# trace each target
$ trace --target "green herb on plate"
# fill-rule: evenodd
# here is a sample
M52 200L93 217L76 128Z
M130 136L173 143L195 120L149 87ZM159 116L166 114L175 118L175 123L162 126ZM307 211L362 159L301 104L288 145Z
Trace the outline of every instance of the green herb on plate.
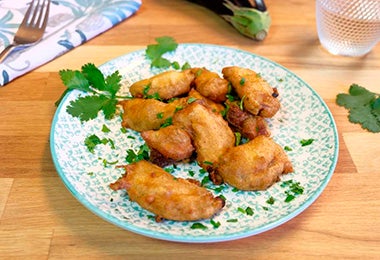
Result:
M117 70L106 78L102 73L94 64L89 63L82 66L81 71L75 70L63 70L59 71L59 74L63 83L66 87L66 89L60 98L56 103L57 106L66 94L75 89L92 95L81 96L70 102L66 109L69 114L80 119L81 122L88 121L97 117L98 113L102 111L106 119L110 119L116 114L116 105L118 101L117 98L127 98L116 96L121 86L121 76Z
M195 223L194 223L189 227L192 229L199 229L204 230L208 229L208 227L201 223L197 222Z
M300 182L296 182L292 180L287 180L289 181L285 181L279 185L284 188L286 187L289 188L285 191L286 197L284 201L288 203L289 202L290 202L296 198L296 196L303 194L304 190L304 189L300 184Z
M151 59L151 67L163 68L167 68L171 66L175 67L175 68L179 67L179 66L178 62L173 62L173 63L167 59L163 58L162 56L166 53L174 51L178 46L178 45L175 40L171 37L167 36L162 36L164 37L159 37L155 39L157 43L158 44L152 44L147 46L145 53L147 58Z
M337 95L336 99L336 103L340 106L342 106L349 110L349 115L348 117L350 122L360 124L362 128L366 129L371 132L377 133L380 132L380 94L372 92L363 87L356 84L352 84L349 89L349 94L342 93Z
M88 150L89 151L92 153L94 153L95 149L96 146L100 144L105 144L109 143L112 149L115 149L114 142L110 139L104 138L100 139L97 135L93 134L88 136L87 136L84 141L84 143Z
M302 146L306 146L311 145L314 141L315 140L311 138L309 139L304 139L300 140L301 147Z

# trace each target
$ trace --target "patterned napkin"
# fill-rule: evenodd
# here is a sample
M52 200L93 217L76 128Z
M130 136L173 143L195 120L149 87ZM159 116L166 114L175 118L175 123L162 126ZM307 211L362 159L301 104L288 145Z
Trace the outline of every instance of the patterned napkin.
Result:
M141 4L141 0L51 0L48 25L42 40L31 47L15 51L0 66L0 86L3 86L12 80L61 55L92 38L105 31L124 20L136 12L139 8ZM0 0L0 52L12 42L14 36L22 20L31 0L18 1L12 0Z

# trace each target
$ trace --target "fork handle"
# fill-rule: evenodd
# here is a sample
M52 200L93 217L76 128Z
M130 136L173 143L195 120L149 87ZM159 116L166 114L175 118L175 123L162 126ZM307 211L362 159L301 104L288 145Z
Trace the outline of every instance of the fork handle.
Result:
M0 54L0 64L3 63L12 51L15 49L16 45L12 44L8 45Z

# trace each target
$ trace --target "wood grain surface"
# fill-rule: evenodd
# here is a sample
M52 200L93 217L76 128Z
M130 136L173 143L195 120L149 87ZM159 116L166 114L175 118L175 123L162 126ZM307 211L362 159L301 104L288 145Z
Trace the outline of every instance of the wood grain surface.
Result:
M347 110L335 104L336 94L347 91L350 84L357 83L375 92L380 93L380 44L365 57L357 58L340 57L331 55L320 46L316 30L314 1L298 0L280 1L266 0L273 21L268 37L262 42L256 42L242 36L217 15L202 7L183 0L144 0L141 8L135 15L113 28L64 55L17 79L0 89L0 259L180 259L232 259L343 259L380 259L380 134L370 133L347 121ZM58 74L59 69L77 69L89 61L99 65L119 56L154 43L154 38L169 34L180 43L205 43L229 46L252 52L270 59L288 68L314 88L326 102L333 115L337 125L340 141L338 164L330 182L320 197L299 216L276 228L255 236L228 242L201 244L176 243L153 239L123 230L103 220L89 211L72 196L59 177L52 162L49 145L50 126L56 109L54 104L64 89Z

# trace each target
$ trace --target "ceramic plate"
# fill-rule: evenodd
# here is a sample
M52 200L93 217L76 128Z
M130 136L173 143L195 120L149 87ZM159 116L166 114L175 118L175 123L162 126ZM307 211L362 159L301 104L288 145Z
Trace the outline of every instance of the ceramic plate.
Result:
M127 149L137 150L144 143L139 134L133 131L121 129L121 120L118 116L111 120L106 120L101 113L95 120L83 123L65 112L70 101L84 94L74 90L66 95L57 110L51 127L51 151L56 168L65 185L82 204L98 216L124 229L146 236L165 240L187 242L214 242L231 240L254 235L274 228L295 217L313 203L325 188L335 170L338 154L338 136L333 118L328 108L319 95L306 83L287 69L269 60L245 51L219 46L200 44L180 44L175 52L164 55L168 59L183 64L187 62L193 67L205 67L220 74L223 67L234 65L253 69L269 82L280 94L281 110L272 118L268 122L274 140L283 147L288 147L287 152L294 166L294 172L281 177L280 181L265 191L254 192L238 191L227 185L215 186L210 182L206 182L205 186L216 195L223 195L226 199L226 207L212 219L194 222L182 222L166 221L157 224L152 218L153 214L143 209L137 204L129 200L125 191L112 191L108 186L123 174L123 170L114 166L126 164ZM134 82L161 72L157 69L151 69L149 60L145 59L145 49L119 57L101 66L103 73L110 74L117 70L123 75L123 94L127 94L129 86ZM177 177L188 177L191 172L193 177L201 181L208 177L195 163L180 165L176 168L168 167L170 172ZM113 141L96 147L92 154L84 144L85 138L93 134ZM303 188L303 193L297 195L289 202L285 201L290 191L289 182L296 183ZM302 146L300 142L309 139L314 140L310 145ZM194 228L194 223L199 226L203 228ZM109 131L104 132L104 125Z

